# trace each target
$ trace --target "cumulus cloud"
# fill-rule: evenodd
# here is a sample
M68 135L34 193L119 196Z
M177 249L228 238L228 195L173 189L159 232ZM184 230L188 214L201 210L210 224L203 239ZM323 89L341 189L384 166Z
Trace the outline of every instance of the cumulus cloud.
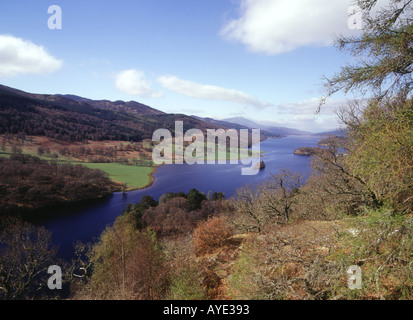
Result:
M166 75L158 78L157 80L161 85L167 89L184 95L189 97L207 100L217 100L230 101L254 107L258 109L263 109L273 105L269 103L263 102L243 92L236 90L223 88L218 86L201 84L185 80L183 80L171 75Z
M120 72L116 75L116 79L115 84L117 89L127 94L131 95L135 95L143 97L147 97L156 98L160 97L162 94L161 92L156 92L151 89L151 83L147 79L144 72L138 70L132 69L128 69L130 70L125 70Z
M353 31L348 27L349 15L348 10L353 2L348 0L246 0L240 0L240 17L229 21L222 28L221 33L225 38L241 42L251 50L257 52L261 52L272 55L291 51L302 46L312 45L323 46L331 44L334 34L348 34Z
M12 77L21 74L40 74L40 75L52 73L60 69L62 65L62 61L57 59L52 56L41 46L35 44L30 41L21 39L10 35L0 35L0 76L7 77Z

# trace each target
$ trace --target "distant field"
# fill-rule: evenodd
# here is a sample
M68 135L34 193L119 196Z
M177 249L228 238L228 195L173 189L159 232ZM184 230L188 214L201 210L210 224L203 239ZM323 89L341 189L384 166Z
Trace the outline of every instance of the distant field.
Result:
M138 189L143 188L149 185L152 181L151 173L154 171L153 167L148 167L132 165L128 165L116 163L92 163L69 161L63 160L57 161L60 163L65 163L80 164L87 167L94 169L99 169L107 173L112 180L121 184L126 183L128 189ZM9 153L0 153L0 157L9 158L11 154ZM51 160L50 157L44 157L44 156L39 158L47 160ZM34 154L34 156L39 156Z
M194 150L192 155L193 159L198 159L207 161L209 156L213 155L212 160L215 161L229 161L232 159L240 160L241 158L245 157L244 152L241 157L241 148L236 152L231 152L230 148L227 147L225 153L221 154L218 149L218 146L215 146L215 151L213 154L212 150L209 151L207 144L202 142L198 145L202 153L203 154L197 154L195 150L196 142L191 144ZM172 144L173 160L177 159L179 157L175 153L175 146ZM187 147L183 147L182 153L184 156L184 161L186 156ZM243 151L247 151L248 157L252 157L252 150L248 149ZM209 152L212 154L207 153Z
M84 166L94 169L99 169L109 174L109 176L113 181L127 184L128 189L137 189L145 187L149 185L152 181L151 174L153 171L153 167L146 167L131 165L127 165L115 163L78 163Z
M132 144L122 141L88 141L88 143L59 141L41 136L28 136L25 141L18 140L14 137L11 141L7 140L5 145L0 152L0 157L9 157L12 153L12 145L16 145L22 154L28 154L49 161L53 160L62 163L80 164L87 167L95 169L99 169L107 173L112 181L122 184L126 183L128 190L142 188L151 184L153 179L151 174L155 169L151 165L150 153L145 149L150 149L150 143L146 141L139 143L134 143L132 148L126 148ZM117 148L117 152L115 157L106 156L101 158L112 162L94 162L89 159L100 155L94 150L107 150L110 148ZM87 155L70 154L62 155L59 150L64 147L73 150L79 150L84 147L93 151ZM128 164L118 163L117 160L122 160L130 163ZM44 152L38 154L39 147L43 148ZM4 135L0 135L0 141L4 141L3 139ZM142 163L142 165L135 165L138 163Z
M19 140L15 137L10 140L7 140L0 153L0 157L10 157L12 150L12 146L17 146L21 153L32 155L48 161L52 160L62 163L80 164L87 167L95 169L99 169L107 173L111 180L120 184L126 184L127 190L144 188L150 185L153 181L152 173L156 170L152 165L152 152L153 146L150 140L132 144L122 141L99 141L75 142L59 141L41 136L29 136L24 140ZM215 151L215 161L225 160L228 161L232 158L237 159L241 158L239 152L231 153L228 148L225 153L221 155L216 146ZM197 158L207 160L207 145L202 142L201 147L202 153ZM105 152L114 148L118 151L115 154L102 156ZM89 150L87 154L76 151L82 150ZM66 148L69 152L62 153L61 148ZM4 135L0 135L1 141L4 141ZM99 161L101 158L109 162ZM39 150L41 147L43 151L40 154ZM247 153L251 156L251 150ZM122 162L123 161L129 162L129 164ZM175 160L175 153L173 157Z

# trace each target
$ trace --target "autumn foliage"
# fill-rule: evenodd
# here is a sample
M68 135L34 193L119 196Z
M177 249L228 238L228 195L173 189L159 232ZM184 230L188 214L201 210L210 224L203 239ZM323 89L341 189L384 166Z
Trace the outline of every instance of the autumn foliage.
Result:
M193 238L194 248L197 255L201 255L207 253L211 253L215 249L221 246L226 239L231 236L232 232L226 224L226 219L223 217L214 217L204 221L200 222L198 226L194 231Z
M78 201L98 198L109 194L114 191L115 185L104 172L79 165L74 165L67 163L61 164L40 159L36 157L25 154L13 154L9 159L5 158L0 158L0 210L2 214L32 208L36 209L71 201Z

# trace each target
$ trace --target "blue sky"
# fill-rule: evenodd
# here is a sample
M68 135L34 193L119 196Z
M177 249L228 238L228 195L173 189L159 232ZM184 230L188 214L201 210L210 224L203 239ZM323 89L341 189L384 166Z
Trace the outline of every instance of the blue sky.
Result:
M192 114L220 119L228 117L241 116L254 120L316 132L333 129L339 127L333 109L350 98L339 94L330 99L320 115L315 115L319 100L323 94L322 75L331 76L352 59L332 46L333 34L351 34L359 31L348 28L348 10L351 0L158 0L127 0L109 1L87 0L1 0L0 5L0 84L35 93L50 93L74 94L93 99L124 100L135 100L166 112ZM50 5L59 5L62 11L62 29L48 29L48 19L53 16L47 12Z

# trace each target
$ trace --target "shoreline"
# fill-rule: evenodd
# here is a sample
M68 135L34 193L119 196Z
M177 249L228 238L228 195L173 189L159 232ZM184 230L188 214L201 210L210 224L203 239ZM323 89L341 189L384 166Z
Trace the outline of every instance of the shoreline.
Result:
M159 167L165 165L165 163L151 167L151 171L148 173L149 181L146 185L141 187L135 188L129 188L123 192L121 189L122 183L117 181L113 181L118 185L119 189L108 193L108 194L95 198L87 199L79 201L71 202L64 202L53 204L53 205L40 208L26 210L25 214L29 214L33 212L37 212L45 210L47 211L52 208L58 208L62 206L73 205L77 205L89 202L98 201L102 199L112 195L115 193L125 193L135 191L143 190L148 188L152 186L156 180L154 175L155 175ZM261 141L262 142L272 139L281 139L285 137L281 137L279 138L268 138ZM261 157L265 152L261 151ZM242 158L237 159L240 161Z
M164 162L163 164L157 165L153 167L152 168L151 172L148 175L150 180L148 184L146 186L135 188L129 188L125 191L117 191L120 192L129 192L143 190L148 188L152 186L155 181L155 177L154 176L160 166L162 166L166 165ZM281 139L286 137L266 137L259 142L262 142L266 141L269 139ZM260 152L260 157L262 157L265 152L261 151ZM246 159L239 156L238 158L238 162L239 161L243 159ZM121 185L121 183L119 182L115 182L118 183ZM205 158L204 161L207 161ZM227 162L230 160L226 160ZM219 160L214 160L217 161Z
M143 187L133 188L128 189L125 191L123 192L128 192L142 190L151 187L155 181L155 179L154 175L157 171L157 168L165 164L160 164L162 165L156 165L158 166L151 167L151 171L152 172L148 173L149 179L149 183ZM119 191L122 192L124 191Z

